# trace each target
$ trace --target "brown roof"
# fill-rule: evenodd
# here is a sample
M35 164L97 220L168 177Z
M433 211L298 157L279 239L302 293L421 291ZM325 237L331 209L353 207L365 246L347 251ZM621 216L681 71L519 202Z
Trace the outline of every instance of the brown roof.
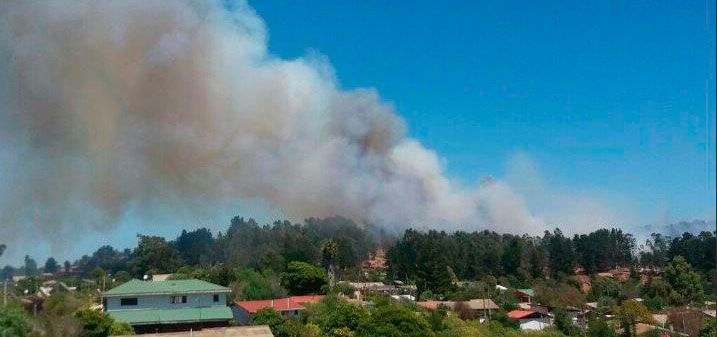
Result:
M261 325L259 326L229 327L204 329L197 331L189 332L191 331L166 333L159 333L143 334L142 337L223 337L274 337L269 327L265 325ZM118 337L129 337L127 336L115 336Z
M472 299L467 302L466 303L470 309L475 310L485 310L489 309L490 310L500 308L490 299Z
M462 302L448 301L424 301L416 302L417 305L424 308L434 310L441 306L443 306L451 310L456 310L456 306L458 303L462 303L466 305L469 309L474 310L484 310L491 309L489 310L500 309L491 299L473 299L471 300Z

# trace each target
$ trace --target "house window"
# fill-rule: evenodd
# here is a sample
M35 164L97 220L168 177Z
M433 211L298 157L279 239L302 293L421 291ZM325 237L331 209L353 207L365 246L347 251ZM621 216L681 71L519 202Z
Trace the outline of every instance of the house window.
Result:
M187 297L185 296L171 296L170 299L170 303L172 304L187 303Z
M219 302L219 296L218 294L214 294L213 297L213 302Z
M136 306L138 303L138 299L136 298L121 298L120 301L120 305L123 306Z

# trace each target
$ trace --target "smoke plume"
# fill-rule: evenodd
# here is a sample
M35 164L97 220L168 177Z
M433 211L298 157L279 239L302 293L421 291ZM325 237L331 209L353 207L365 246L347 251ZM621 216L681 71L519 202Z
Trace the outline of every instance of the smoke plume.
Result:
M473 187L462 186L446 177L439 156L406 135L403 121L373 89L341 90L329 64L319 57L284 60L267 53L267 31L261 19L243 2L226 9L221 2L146 0L101 1L5 0L0 5L0 174L0 238L62 240L67 232L108 228L118 223L129 207L148 209L160 205L181 208L194 201L209 203L242 198L259 198L295 220L310 216L342 215L359 221L398 227L429 225L452 226L489 224L520 231L540 223L527 210L525 202L506 185L496 181Z

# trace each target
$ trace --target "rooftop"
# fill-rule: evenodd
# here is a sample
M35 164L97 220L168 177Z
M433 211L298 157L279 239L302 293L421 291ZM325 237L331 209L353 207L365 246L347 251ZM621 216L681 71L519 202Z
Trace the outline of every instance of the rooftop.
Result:
M516 291L524 294L528 296L533 297L534 295L534 290L529 288L525 288L527 289L516 289Z
M284 298L263 300L241 301L235 301L234 304L251 313L255 313L260 310L269 307L277 311L304 310L304 303L311 303L320 301L325 296L321 295L307 295L303 296L293 296Z
M221 286L201 280L191 279L193 280L178 280L156 281L142 281L134 279L103 293L102 296L105 297L133 295L169 294L186 293L229 293L231 289Z
M269 327L265 325L259 326L228 327L203 329L198 331L190 331L166 333L158 333L144 334L143 337L224 337L274 337ZM115 336L118 337L129 337L127 336Z
M228 320L232 318L232 313L230 308L225 306L215 306L211 307L190 308L170 309L139 309L112 311L108 312L115 320L132 324L130 325L163 324L189 322L210 321L217 321Z
M534 317L539 315L540 314L536 311L530 310L513 310L509 312L508 311L507 315L509 318L516 319L520 319Z

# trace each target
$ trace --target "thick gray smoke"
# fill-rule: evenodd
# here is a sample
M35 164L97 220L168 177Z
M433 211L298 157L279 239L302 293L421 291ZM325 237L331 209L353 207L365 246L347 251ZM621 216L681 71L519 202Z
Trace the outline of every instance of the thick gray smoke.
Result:
M492 224L517 232L526 231L539 222L507 185L497 182L473 187L459 186L444 175L439 156L405 135L403 122L373 89L343 90L337 85L330 66L322 59L282 60L267 53L266 29L260 18L244 3L227 10L220 2L149 0L98 1L4 0L0 5L0 180L0 238L62 239L68 230L107 228L117 223L129 208L185 207L187 202L201 200L204 204L240 198L260 198L292 218L337 215L388 226L433 225L450 226Z

